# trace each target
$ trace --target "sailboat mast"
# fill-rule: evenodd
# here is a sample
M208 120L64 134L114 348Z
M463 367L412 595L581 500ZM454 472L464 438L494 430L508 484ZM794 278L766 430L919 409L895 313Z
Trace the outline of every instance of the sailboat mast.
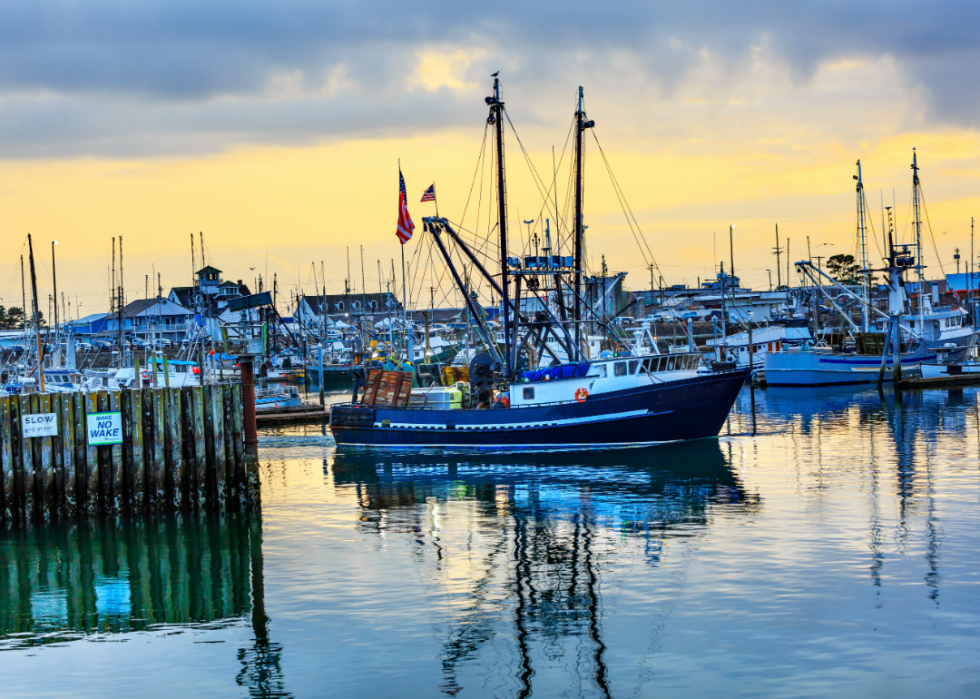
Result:
M502 306L501 304L504 330L505 350L503 354L505 361L505 376L509 378L512 372L510 358L511 332L508 270L506 200L503 136L503 103L500 98L499 78L494 75L494 95L485 100L491 107L491 116L494 122L496 145L497 175L498 220L501 274Z
M861 264L862 284L861 288L862 302L861 314L862 324L862 332L868 333L869 328L868 305L870 297L869 288L869 275L867 259L866 238L866 224L865 220L866 208L860 159L857 163L856 188L858 223L858 231L861 249Z
M22 328L24 332L24 341L26 346L27 315L26 302L26 297L25 276L23 254L20 256L22 285ZM972 232L971 234L971 260L972 258Z
M33 303L33 318L37 351L39 379L39 388L41 393L45 392L42 346L41 342L39 318L36 277L31 234L28 234L29 254L29 261L32 287Z
M919 290L919 299L918 299L920 322L920 331L923 330L924 311L923 306L924 283L922 259L921 234L921 224L919 212L919 191L920 183L918 174L917 155L913 147L913 162L911 166L913 173L913 200L915 224L916 246L916 253L917 257L915 269L917 273Z

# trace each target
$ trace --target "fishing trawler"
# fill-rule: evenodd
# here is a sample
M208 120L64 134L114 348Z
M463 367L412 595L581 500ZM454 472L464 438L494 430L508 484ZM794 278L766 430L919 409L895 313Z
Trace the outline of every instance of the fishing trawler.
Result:
M966 314L960 309L933 309L929 295L924 293L921 235L919 169L913 148L913 198L915 243L895 245L890 207L886 246L888 256L884 270L872 270L868 267L865 249L865 203L859 160L857 165L858 227L862 257L860 295L855 293L817 269L808 261L797 262L796 268L813 282L813 294L823 291L822 283L829 280L841 293L836 299L826 296L854 338L853 346L839 349L806 345L765 355L765 380L769 386L806 386L860 384L894 380L897 374L919 373L921 364L935 362L940 349L954 358L965 357L976 344L976 330L964 324ZM888 314L871 305L868 280L877 271L887 274ZM905 274L912 271L917 273L920 291L914 310L906 290ZM862 318L859 326L838 302L845 299L859 302ZM818 315L815 307L812 318L816 327ZM870 315L878 315L873 325Z
M660 354L654 344L651 355L618 357L609 349L590 359L586 343L589 327L602 327L611 333L608 323L583 301L583 132L594 127L583 109L581 87L574 119L574 222L570 229L574 256L533 254L520 257L509 255L503 139L504 110L499 80L495 75L493 95L486 99L495 148L495 172L499 274L492 274L451 223L437 216L424 218L424 232L430 235L466 305L484 349L470 360L466 382L414 390L415 373L356 369L352 402L332 405L330 425L338 445L382 448L585 449L632 446L717 436L746 378L748 370L703 371L699 352ZM499 342L450 254L446 239L450 240L459 256L482 276L500 302L503 343ZM522 301L522 295L535 300L532 313ZM562 348L561 356L551 348L556 344ZM425 391L425 401L412 400Z

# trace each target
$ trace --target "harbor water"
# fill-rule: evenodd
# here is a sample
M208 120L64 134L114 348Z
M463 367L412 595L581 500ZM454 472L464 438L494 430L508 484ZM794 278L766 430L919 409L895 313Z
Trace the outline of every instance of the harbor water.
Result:
M262 517L190 516L0 532L0 673L3 697L473 697L820 696L963 697L980 695L980 389L895 393L864 389L744 389L720 438L646 448L585 453L437 454L337 453L328 429L318 425L261 430Z

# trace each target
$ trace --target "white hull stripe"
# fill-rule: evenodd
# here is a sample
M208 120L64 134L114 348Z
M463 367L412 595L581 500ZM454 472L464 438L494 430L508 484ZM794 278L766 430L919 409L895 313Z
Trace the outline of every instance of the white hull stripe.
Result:
M395 451L408 450L424 453L430 450L439 450L446 449L466 451L578 451L638 448L670 443L679 440L665 440L661 441L642 441L626 443L614 443L550 444L506 445L508 444L492 445L437 444L425 445L399 445L377 444L339 443L337 447L345 449L351 448L387 451Z
M517 423L510 423L495 425L458 425L450 429L458 431L497 431L515 429L543 428L585 424L645 416L650 416L666 414L674 411L653 412L643 409L591 417ZM391 423L387 428L394 429L437 430L451 430L445 425L430 424L424 425L419 425L415 423ZM379 428L383 427L382 423L375 422L374 427Z

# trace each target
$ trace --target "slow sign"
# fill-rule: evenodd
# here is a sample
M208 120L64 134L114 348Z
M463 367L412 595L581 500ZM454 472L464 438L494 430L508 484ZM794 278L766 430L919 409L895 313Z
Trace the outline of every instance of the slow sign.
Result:
M44 414L26 414L22 415L22 434L25 438L57 436L58 432L58 422L55 413L46 413Z
M122 444L121 412L107 412L105 413L94 413L87 415L87 428L88 444L92 446Z

